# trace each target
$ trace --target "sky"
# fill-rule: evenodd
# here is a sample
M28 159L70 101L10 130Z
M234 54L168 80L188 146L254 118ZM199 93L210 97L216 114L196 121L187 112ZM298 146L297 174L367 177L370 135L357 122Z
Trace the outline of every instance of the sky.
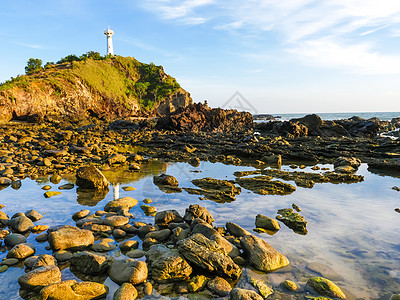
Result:
M2 0L0 12L0 82L24 73L24 68L29 58L40 58L43 62L56 61L70 54L80 55L89 51L96 51L106 55L106 37L103 32L110 26L115 33L113 37L115 55L132 56L142 62L162 65L167 73L176 78L183 88L190 92L195 103L206 100L211 107L238 108L255 113L296 113L400 111L400 0L229 0L117 0L113 1L95 0Z

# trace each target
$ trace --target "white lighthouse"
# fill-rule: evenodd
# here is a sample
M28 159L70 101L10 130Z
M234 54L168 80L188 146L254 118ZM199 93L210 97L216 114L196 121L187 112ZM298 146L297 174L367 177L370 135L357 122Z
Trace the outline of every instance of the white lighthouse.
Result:
M114 55L113 47L112 36L114 33L114 31L110 29L110 26L108 26L108 28L104 33L107 37L107 55Z

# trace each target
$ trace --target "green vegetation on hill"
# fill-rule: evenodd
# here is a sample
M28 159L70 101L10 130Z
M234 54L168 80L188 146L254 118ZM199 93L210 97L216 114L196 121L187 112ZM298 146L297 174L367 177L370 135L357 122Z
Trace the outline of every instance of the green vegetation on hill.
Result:
M92 93L96 93L104 98L120 104L127 109L131 109L132 104L138 103L142 111L147 112L152 111L156 106L158 102L170 97L180 89L180 86L173 77L166 74L161 66L157 66L153 63L147 64L139 62L134 57L108 56L102 56L96 52L91 51L79 56L73 55L69 55L63 58L56 63L48 62L42 68L42 60L31 58L28 62L26 69L26 75L21 75L15 78L8 80L0 85L0 91L8 90L17 88L22 89L29 93L31 89L39 87L42 91L52 90L54 96L61 98L68 94L68 91L76 90L80 84L84 84L90 89Z

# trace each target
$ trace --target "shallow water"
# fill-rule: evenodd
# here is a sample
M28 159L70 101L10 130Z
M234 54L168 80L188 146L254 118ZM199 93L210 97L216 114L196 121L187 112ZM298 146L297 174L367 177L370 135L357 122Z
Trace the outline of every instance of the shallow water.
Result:
M303 210L299 213L304 216L308 222L308 235L298 235L281 223L281 229L274 235L253 233L265 240L289 258L292 267L287 270L268 274L272 285L277 285L285 279L289 279L299 283L305 283L307 275L317 275L305 267L309 262L317 262L329 266L344 279L335 281L339 286L361 299L388 299L392 293L400 293L400 214L394 211L400 204L400 192L390 189L395 185L400 186L400 178L370 173L363 163L357 174L366 176L364 182L353 184L333 184L329 183L317 184L311 189L296 187L294 194L283 196L259 195L242 188L242 193L236 197L235 201L228 203L218 203L208 200L200 200L198 195L191 195L186 192L166 194L153 184L153 175L165 172L176 177L182 187L194 187L190 181L197 178L212 177L218 179L235 179L234 172L255 169L250 167L227 165L220 163L203 162L196 168L184 163L170 163L154 162L144 166L140 172L134 173L122 170L118 172L103 172L115 186L110 186L110 191L102 201L91 200L80 193L78 198L77 189L63 190L61 195L46 199L41 188L47 184L52 185L52 191L69 180L63 180L57 185L45 181L39 182L26 179L19 190L14 190L10 187L0 191L0 203L6 205L3 209L10 217L15 213L33 209L45 214L43 219L35 223L52 226L62 224L75 225L70 215L82 209L88 209L92 212L103 209L105 204L113 199L115 191L120 197L129 196L139 199L139 204L130 210L136 221L154 222L154 217L146 217L140 208L141 201L146 198L151 198L158 211L169 209L176 209L183 215L186 208L191 204L197 203L207 208L215 218L214 226L224 226L226 222L235 222L251 232L254 228L255 216L260 213L274 218L278 209L291 207L292 203L296 203ZM24 273L22 268L13 267L0 274L0 299L19 299L17 278ZM44 248L48 243L39 244L34 239L36 235L31 234L27 241L35 245L37 254L52 253ZM107 279L105 283L111 288L108 299L112 299L113 292L118 286ZM62 272L63 280L77 278L66 268ZM124 191L121 187L129 185L135 187L136 191ZM113 251L111 255L118 257L120 251ZM282 166L282 170L293 171L287 166ZM312 172L322 172L312 170L308 167L303 171ZM6 252L2 252L0 258L6 257ZM322 165L326 167L332 169L332 165Z

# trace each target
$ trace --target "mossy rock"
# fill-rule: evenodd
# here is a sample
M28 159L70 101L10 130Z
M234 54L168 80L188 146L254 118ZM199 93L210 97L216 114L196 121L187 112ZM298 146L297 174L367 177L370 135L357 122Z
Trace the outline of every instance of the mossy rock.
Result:
M335 298L346 299L345 295L338 286L331 281L322 277L311 277L307 282L307 286L311 287L314 291L320 295Z

